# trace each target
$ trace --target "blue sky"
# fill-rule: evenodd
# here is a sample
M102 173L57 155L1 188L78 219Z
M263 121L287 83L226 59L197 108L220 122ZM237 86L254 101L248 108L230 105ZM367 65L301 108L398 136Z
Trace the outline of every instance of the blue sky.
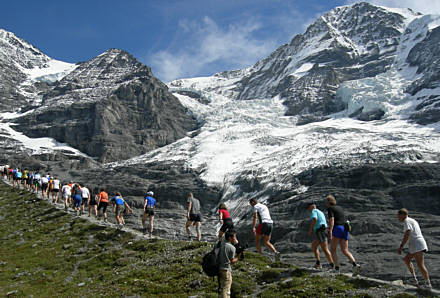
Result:
M67 62L77 62L89 60L110 48L119 48L127 51L143 63L151 67L155 76L166 82L177 78L211 75L221 71L248 67L267 56L279 46L290 41L295 34L304 32L305 28L319 16L337 6L360 2L356 0L178 0L93 0L59 1L41 0L39 1L3 1L0 12L0 28L10 31L34 45L50 57ZM392 7L409 7L425 13L440 13L440 0L370 0L371 3Z

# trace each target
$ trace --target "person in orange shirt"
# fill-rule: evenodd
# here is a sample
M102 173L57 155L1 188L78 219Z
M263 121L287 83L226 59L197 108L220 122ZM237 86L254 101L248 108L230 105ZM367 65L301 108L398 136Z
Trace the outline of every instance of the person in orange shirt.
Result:
M98 218L101 207L103 210L104 221L107 222L107 214L106 212L109 201L108 196L109 195L105 192L104 188L101 188L99 195L98 193L99 199L98 206L97 211L98 209Z

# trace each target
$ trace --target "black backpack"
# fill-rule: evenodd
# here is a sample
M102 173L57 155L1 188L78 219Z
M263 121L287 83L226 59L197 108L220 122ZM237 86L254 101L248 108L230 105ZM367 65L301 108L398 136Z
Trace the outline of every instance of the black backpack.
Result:
M220 250L221 244L221 242L217 242L217 243L211 251L204 255L203 259L202 260L202 268L203 270L208 276L213 277L218 276L219 272L219 265L218 258Z

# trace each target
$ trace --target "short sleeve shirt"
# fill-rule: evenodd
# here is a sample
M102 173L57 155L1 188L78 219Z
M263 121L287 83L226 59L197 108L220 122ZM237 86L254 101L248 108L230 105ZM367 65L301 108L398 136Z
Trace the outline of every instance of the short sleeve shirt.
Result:
M315 231L320 228L323 224L326 228L327 226L326 219L324 213L321 211L317 209L313 209L311 213L311 215L310 219L313 220L315 217L317 220L313 228L314 232Z
M235 256L236 248L230 243L225 240L223 240L221 244L220 250L218 258L219 269L221 270L225 270L232 271L230 260L234 258Z
M345 223L345 216L343 210L340 206L330 206L328 209L328 218L334 218L334 225L344 225Z
M104 202L108 203L108 195L105 191L101 191L99 194L100 200L100 202Z
M253 213L257 213L259 220L260 223L273 223L273 221L271 218L269 210L267 206L260 203L257 203L253 208Z
M408 217L403 221L403 230L404 234L407 230L410 230L409 247L409 249L410 253L414 253L420 251L429 249L427 247L427 246L426 242L423 236L419 225L417 221L412 218Z
M145 208L154 208L156 204L156 200L152 197L150 196L146 196L144 199L145 204Z
M200 203L198 199L189 197L187 201L188 203L191 202L191 207L190 214L200 214Z
M89 188L83 187L81 188L82 198L84 199L88 199L88 198L90 194L89 190L87 189Z

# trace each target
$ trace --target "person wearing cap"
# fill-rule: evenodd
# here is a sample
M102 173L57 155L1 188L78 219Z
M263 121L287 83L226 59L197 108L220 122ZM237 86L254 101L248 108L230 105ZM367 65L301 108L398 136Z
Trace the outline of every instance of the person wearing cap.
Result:
M313 238L312 246L312 250L316 258L316 262L313 268L318 269L322 269L322 264L321 266L320 260L319 245L324 253L332 269L334 268L332 256L328 248L327 235L327 224L325 216L323 212L318 209L314 203L308 204L307 210L310 214L311 223L310 225L308 235Z
M154 212L156 204L156 200L153 198L154 194L152 191L148 191L145 197L144 198L144 210L142 220L143 232L145 235L146 231L146 221L147 215L149 218L149 234L150 238L152 236L155 212Z
M403 223L403 229L404 235L400 246L397 251L399 255L402 253L404 247L407 242L409 243L409 251L403 259L413 277L415 285L419 288L419 283L416 276L415 272L414 267L411 261L414 258L421 273L426 282L426 286L430 289L432 288L429 277L429 274L424 262L424 253L428 251L428 248L425 240L423 236L419 225L417 221L412 218L408 217L408 209L403 208L398 211L397 216L399 221Z

